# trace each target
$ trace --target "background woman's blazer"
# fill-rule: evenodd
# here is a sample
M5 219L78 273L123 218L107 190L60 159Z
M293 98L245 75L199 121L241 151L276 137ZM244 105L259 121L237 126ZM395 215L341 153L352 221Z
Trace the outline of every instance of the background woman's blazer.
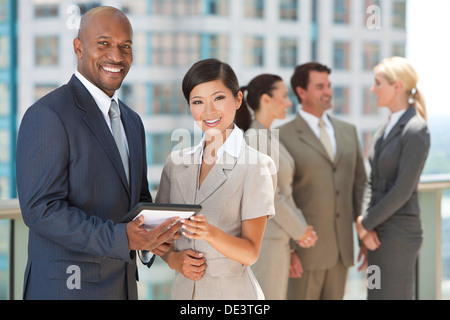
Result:
M276 215L271 219L267 221L263 242L258 260L252 267L255 274L263 290L266 299L271 300L281 300L286 299L289 275L290 259L290 243L291 239L295 241L299 239L303 235L307 228L307 224L302 214L301 210L297 208L292 196L292 186L295 169L294 160L284 146L279 142L278 129L273 130L274 136L261 124L255 120L251 123L250 128L246 133L246 138L251 146L271 156L277 168L277 185L275 197L275 209Z
M385 126L380 129L373 138L375 142L369 157L371 167L370 182L371 191L370 202L363 218L362 224L366 230L376 230L381 243L380 247L374 251L369 251L369 265L376 265L380 267L381 273L381 289L369 290L369 299L413 299L414 269L415 261L422 242L422 230L420 216L420 211L417 188L430 146L430 135L425 121L417 115L414 107L409 107L389 133L387 137L383 139Z
M185 150L174 151L168 158L164 167L156 200L159 203L172 203L199 204L203 207L201 212L207 217L208 222L233 236L240 237L242 221L263 216L272 216L274 212L274 192L276 184L276 172L271 172L270 167L275 165L269 157L251 148L243 141L239 158L234 157L225 152L208 174L196 195L196 190L201 148L192 154L187 154ZM204 253L207 265L206 271L201 279L197 281L190 280L177 272L173 284L173 299L262 299L263 295L259 285L250 268L238 262L228 258L216 250L204 240L190 240L184 237L175 241L174 249L179 251L191 249Z
M144 127L138 115L120 102L121 118L128 138L130 165L130 185L128 185L120 156L112 135L99 108L88 91L74 75L69 82L41 99L28 109L22 121L18 137L16 161L17 169L17 184L20 204L24 221L29 228L28 262L25 270L24 298L32 299L137 299L135 254L129 250L125 224L116 224L138 201L152 201L148 190ZM70 289L67 284L69 266L80 267L81 289Z

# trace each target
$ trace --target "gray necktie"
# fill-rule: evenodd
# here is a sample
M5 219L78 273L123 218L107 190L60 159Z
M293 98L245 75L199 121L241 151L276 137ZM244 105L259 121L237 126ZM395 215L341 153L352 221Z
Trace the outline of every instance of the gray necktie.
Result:
M125 171L126 176L129 183L129 163L127 151L123 140L121 132L120 111L119 107L116 102L112 100L109 112L109 114L111 121L111 125L113 136L119 151Z
M322 118L319 119L320 136L320 140L325 148L331 160L334 160L334 154L330 138L325 128L324 122Z

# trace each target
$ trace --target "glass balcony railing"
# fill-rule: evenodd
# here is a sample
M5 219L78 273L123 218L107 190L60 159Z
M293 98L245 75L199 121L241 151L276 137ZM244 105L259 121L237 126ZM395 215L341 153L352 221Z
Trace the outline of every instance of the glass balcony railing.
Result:
M418 261L417 267L416 298L422 300L433 300L450 299L450 175L433 175L429 176L423 176L419 187L424 231L424 240ZM0 200L0 300L18 300L22 298L23 278L27 257L28 230L22 220L18 202L15 198L11 200ZM150 270L143 266L140 266L139 299L159 300L170 299L170 295L173 273L162 260L158 258ZM346 290L345 299L366 299L366 276L364 272L356 272L357 264L350 269Z

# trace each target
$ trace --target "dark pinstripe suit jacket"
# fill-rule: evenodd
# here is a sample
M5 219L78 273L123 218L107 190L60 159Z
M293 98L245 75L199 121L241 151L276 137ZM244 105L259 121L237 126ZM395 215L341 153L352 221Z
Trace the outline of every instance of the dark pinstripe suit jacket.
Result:
M18 195L24 220L29 229L28 261L25 273L24 299L137 299L135 254L129 251L125 224L116 223L139 201L152 201L148 188L144 129L139 115L120 102L121 116L128 140L130 159L130 186L128 186L118 150L108 127L92 96L74 75L69 82L41 99L28 109L23 118L18 135L16 162ZM73 288L77 282L80 278L80 287Z

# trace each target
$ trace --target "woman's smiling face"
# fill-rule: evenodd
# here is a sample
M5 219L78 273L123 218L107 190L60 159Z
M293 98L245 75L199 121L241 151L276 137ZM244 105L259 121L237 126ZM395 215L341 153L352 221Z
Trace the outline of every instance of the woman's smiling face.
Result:
M242 95L241 91L236 98L230 89L225 86L221 79L203 83L196 86L192 89L189 98L189 105L192 116L197 124L205 133L207 135L211 137L222 133L225 142L226 129L232 129L236 110L241 106L242 100Z

